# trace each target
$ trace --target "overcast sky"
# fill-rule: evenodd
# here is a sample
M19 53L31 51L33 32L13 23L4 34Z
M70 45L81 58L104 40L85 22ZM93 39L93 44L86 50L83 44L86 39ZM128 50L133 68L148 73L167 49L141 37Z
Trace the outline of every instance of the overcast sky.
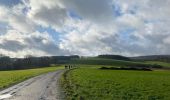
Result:
M162 54L170 54L170 0L0 0L0 53L8 56L15 57L23 57L26 55L40 56L63 55L70 55L74 54L90 56L101 54L119 54L127 56L149 55Z

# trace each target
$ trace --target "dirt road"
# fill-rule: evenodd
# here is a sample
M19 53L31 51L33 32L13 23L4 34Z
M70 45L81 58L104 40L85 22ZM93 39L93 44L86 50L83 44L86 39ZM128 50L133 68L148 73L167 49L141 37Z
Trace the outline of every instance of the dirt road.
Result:
M55 72L49 72L51 73L41 75L27 80L23 82L9 88L2 91L0 91L0 100L62 100L63 98L60 93L62 92L59 89L59 85L58 80L63 72L63 70L60 70Z

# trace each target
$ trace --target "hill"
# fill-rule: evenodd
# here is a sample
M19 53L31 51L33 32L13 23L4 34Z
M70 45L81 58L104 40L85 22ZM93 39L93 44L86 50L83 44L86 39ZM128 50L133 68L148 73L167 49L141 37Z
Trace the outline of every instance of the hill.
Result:
M161 65L153 64L149 64L141 62L128 61L120 60L107 59L99 58L82 58L80 59L71 59L69 63L70 64L77 64L92 65L104 65L111 66L126 67L132 67L130 68L134 67L149 68L159 68L163 67Z
M97 58L102 58L109 59L122 60L130 61L131 59L127 57L119 55L98 55Z
M152 55L148 56L142 56L132 57L128 57L133 60L137 60L150 61L159 61L170 62L170 55Z

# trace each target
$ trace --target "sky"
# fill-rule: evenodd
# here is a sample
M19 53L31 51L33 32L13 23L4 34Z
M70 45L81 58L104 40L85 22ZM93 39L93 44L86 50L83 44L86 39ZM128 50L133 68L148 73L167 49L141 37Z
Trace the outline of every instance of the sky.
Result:
M0 53L7 56L14 57L24 57L28 55L37 56L51 56L68 55L72 55L93 56L101 54L112 54L128 56L158 55L170 54L170 10L170 0L0 0Z

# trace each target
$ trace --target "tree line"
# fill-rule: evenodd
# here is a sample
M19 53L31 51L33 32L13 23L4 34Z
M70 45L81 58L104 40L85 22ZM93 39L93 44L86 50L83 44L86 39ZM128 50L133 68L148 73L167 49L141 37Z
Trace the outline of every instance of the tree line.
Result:
M96 57L101 58L110 59L121 60L130 61L131 59L127 57L119 55L111 55L105 54L107 55L99 55Z
M51 65L52 64L64 64L68 63L71 59L75 59L80 57L78 55L74 55L72 56L47 56L39 57L27 56L23 58L11 58L7 56L0 56L0 70L14 70L27 69L32 68L47 67Z

